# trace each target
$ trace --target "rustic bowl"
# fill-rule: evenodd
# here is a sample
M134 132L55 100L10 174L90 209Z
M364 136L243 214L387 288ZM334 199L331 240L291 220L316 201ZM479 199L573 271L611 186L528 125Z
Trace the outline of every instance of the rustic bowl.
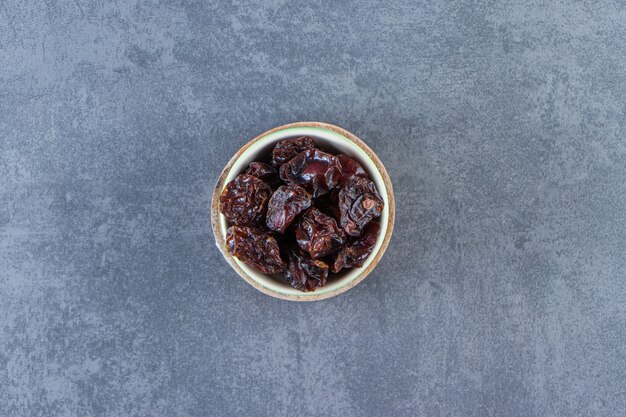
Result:
M312 301L326 299L342 293L353 287L364 279L377 265L388 245L393 230L395 211L395 205L391 181L382 163L376 155L366 144L353 134L339 127L330 124L315 122L299 122L276 127L256 137L243 146L228 163L220 175L213 194L211 211L212 225L217 245L225 258L235 271L250 284L265 294L281 299L297 301ZM219 211L219 198L226 184L245 170L250 162L261 160L268 156L276 143L283 139L307 135L313 137L321 147L334 153L340 152L358 160L369 174L385 202L384 210L380 219L381 227L378 239L372 253L362 267L348 270L329 280L325 286L317 288L314 292L301 292L293 288L278 277L264 274L248 266L227 252L225 238L228 226L226 219Z

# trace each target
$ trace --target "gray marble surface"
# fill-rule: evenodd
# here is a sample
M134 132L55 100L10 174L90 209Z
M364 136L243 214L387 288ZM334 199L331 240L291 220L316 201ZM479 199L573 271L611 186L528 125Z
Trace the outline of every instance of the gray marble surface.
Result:
M623 2L448 1L286 2L94 1L6 1L0 1L0 416L624 416L626 401L626 9ZM361 136L380 155L394 182L397 204L397 225L389 250L373 274L355 289L335 299L309 304L282 302L258 293L231 270L213 244L208 200L219 171L246 140L274 126L302 119L335 123Z

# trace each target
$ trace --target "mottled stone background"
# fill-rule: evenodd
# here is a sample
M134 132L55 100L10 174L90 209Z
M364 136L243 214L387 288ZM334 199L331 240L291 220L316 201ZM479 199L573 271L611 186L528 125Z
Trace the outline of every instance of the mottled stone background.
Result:
M626 5L622 2L524 1L269 1L259 4L198 1L44 1L1 0L0 5L0 416L10 416L625 416L626 399ZM235 151L251 137L280 124L303 120L327 121L348 128L368 142L385 163L394 182L397 202L397 226L388 252L373 274L355 289L333 300L304 304L279 301L255 291L230 269L212 242L208 202L217 175Z

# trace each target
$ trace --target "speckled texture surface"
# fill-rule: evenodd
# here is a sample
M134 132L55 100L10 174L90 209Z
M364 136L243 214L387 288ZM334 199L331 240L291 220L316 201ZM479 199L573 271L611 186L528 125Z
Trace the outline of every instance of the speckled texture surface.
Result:
M443 1L262 3L119 1L112 3L87 0L37 2L0 1L0 412L2 416L540 416L623 416L626 404L626 10L621 2ZM323 120L349 129L369 143L386 165L396 187L397 227L388 252L372 275L355 289L335 299L309 304L282 302L255 291L230 269L213 243L209 222L209 195L222 167L246 140L274 126L298 120Z

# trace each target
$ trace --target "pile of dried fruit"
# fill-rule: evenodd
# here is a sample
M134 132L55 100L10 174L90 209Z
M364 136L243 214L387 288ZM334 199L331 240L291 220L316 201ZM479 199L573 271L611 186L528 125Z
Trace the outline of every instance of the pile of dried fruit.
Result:
M330 272L337 273L343 269L362 266L372 251L381 226L377 220L385 204L360 163L344 155L333 155L320 149L312 137L301 137L281 141L273 149L269 163L252 162L245 172L226 185L220 198L221 211L231 225L226 235L227 251L252 267L266 274L282 273L293 287L302 291L312 291L326 283Z

